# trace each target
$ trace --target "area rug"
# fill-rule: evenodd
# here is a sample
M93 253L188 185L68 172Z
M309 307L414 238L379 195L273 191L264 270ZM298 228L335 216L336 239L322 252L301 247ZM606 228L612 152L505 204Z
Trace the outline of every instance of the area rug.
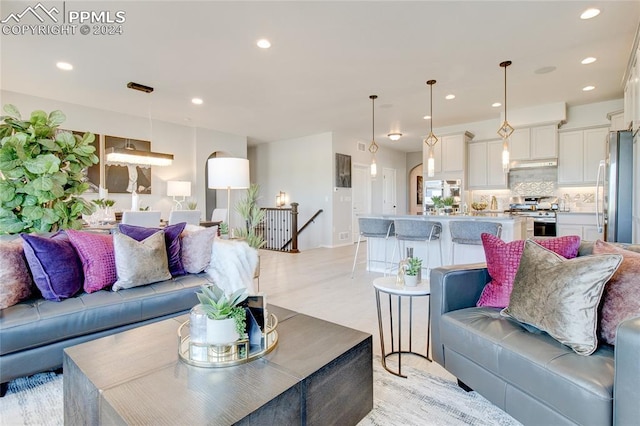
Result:
M403 372L408 378L399 378L385 371L381 366L380 359L376 358L373 362L374 370L374 408L357 426L432 425L457 426L457 425L500 426L515 426L520 424L475 392L468 393L458 387L455 383L414 368L403 366ZM0 399L0 424L4 426L44 426L63 425L63 376L52 373L43 373L12 381L6 396Z

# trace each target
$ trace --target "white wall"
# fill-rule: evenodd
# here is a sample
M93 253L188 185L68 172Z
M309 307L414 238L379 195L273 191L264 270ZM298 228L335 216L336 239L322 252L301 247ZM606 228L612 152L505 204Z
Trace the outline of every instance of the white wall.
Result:
M207 161L210 155L217 151L221 151L227 154L231 157L243 158L247 158L247 137L225 133L214 130L201 128L192 129L195 141L193 155L190 167L194 171L195 179L192 181L196 183L192 187L192 197L197 199L199 208L205 216L206 205L205 196L207 190L206 173ZM227 208L227 190L216 190L216 208ZM230 213L230 228L236 228L241 226L242 220L240 216L232 207ZM242 190L231 190L230 198L231 206L235 206L236 202L246 193ZM253 175L250 180L254 182ZM202 219L210 219L210 216Z
M323 133L304 137L261 144L250 148L248 157L250 161L252 181L259 184L261 188L259 205L263 207L275 207L275 197L281 190L287 193L288 202L299 202L298 226L302 227L320 208L324 211L299 236L298 249L303 250L324 246L332 246L333 197L333 172L332 133Z
M171 180L188 180L192 182L192 198L198 201L198 207L204 209L204 193L206 184L204 180L204 165L209 154L215 151L223 150L235 154L240 157L246 157L246 137L228 134L206 129L196 129L186 126L94 108L6 91L0 91L0 104L14 104L20 111L24 119L28 117L31 112L38 109L48 112L58 109L65 113L67 119L60 127L64 129L93 132L97 134L131 138L151 141L152 151L174 154L173 165L166 167L152 167L152 194L140 194L140 206L148 206L153 210L161 210L163 219L167 219L172 206L172 199L166 195L166 181ZM108 198L115 199L115 210L125 210L131 207L131 195L110 193ZM87 199L97 198L97 194L86 194ZM226 204L226 193L224 199Z

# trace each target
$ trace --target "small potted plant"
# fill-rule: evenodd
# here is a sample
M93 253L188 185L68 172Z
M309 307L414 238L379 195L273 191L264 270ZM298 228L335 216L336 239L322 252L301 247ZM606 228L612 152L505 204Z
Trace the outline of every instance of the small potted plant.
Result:
M418 283L418 279L422 266L422 259L414 257L409 257L407 260L407 264L405 274L405 285L411 287L415 287Z
M434 209L436 210L437 214L440 214L443 207L444 207L443 198L442 196L435 195L431 197L432 203L433 201Z
M226 345L236 341L245 334L246 328L246 313L244 307L239 306L248 296L246 289L240 289L227 296L224 291L214 284L201 286L201 292L195 292L201 304L201 308L207 314L207 343L213 345Z
M187 204L188 211L189 210L196 210L197 208L197 201L193 200L190 200Z
M444 210L446 214L449 214L453 212L453 205L455 202L455 201L454 197L447 197L443 199L442 202L444 205Z

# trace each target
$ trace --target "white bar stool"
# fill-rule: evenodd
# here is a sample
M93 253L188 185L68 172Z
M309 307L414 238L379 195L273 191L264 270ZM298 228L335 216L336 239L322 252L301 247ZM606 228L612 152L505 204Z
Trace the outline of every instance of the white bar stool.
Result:
M427 269L427 273L430 268L430 251L428 245L429 242L438 240L440 261L435 267L442 266L443 262L441 237L442 229L442 223L435 221L417 219L395 219L394 225L398 248L401 258L405 251L406 241L419 242L423 242L427 243L426 254L426 264L423 264L423 269ZM392 263L395 257L396 256L392 256Z
M482 245L481 234L484 233L488 233L496 236L500 239L502 227L500 223L481 221L451 221L449 225L451 237L451 254L452 264L455 264L455 244L476 245Z
M358 218L359 230L359 235L355 254L353 264L351 278L353 278L360 244L362 237L369 238L381 238L385 239L384 254L385 274L387 269L386 267L388 263L387 258L387 247L386 240L395 235L394 230L394 220L377 218ZM368 259L368 270L371 270L371 253L369 252L367 257Z

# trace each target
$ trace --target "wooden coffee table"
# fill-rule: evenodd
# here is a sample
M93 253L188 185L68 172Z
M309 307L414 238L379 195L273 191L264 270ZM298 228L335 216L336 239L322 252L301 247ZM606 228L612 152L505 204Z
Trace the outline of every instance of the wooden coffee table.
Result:
M274 306L268 309L278 317L279 343L273 351L261 358L242 365L220 368L202 368L189 365L179 360L177 327L188 319L187 315L147 325L68 348L64 352L64 425L109 424L202 424L219 425L242 424L295 424L320 425L333 424L348 425L357 423L373 408L372 336L366 333Z

